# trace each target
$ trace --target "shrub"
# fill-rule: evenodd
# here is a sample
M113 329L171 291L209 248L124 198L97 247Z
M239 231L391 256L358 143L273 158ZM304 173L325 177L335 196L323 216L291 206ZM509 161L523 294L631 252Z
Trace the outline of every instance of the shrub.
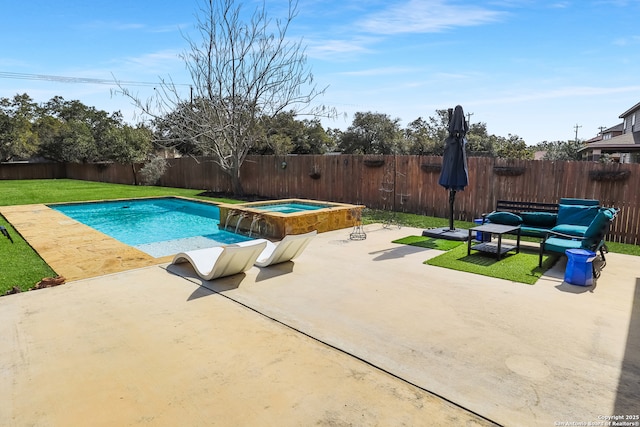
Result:
M157 183L159 179L163 176L168 166L167 162L163 157L155 156L150 158L140 171L142 177L142 181L144 185L153 185Z

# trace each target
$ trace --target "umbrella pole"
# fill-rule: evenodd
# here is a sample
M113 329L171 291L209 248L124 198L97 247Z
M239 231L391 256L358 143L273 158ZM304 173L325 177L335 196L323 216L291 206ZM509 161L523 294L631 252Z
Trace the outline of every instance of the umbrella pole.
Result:
M456 191L454 190L450 190L449 197L449 204L450 210L449 225L450 231L454 231L455 230L454 225L454 212L453 210Z

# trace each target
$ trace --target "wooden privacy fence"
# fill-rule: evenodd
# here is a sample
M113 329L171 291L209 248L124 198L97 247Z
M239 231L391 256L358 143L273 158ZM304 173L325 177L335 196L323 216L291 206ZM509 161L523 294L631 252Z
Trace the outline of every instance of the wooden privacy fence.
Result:
M66 177L65 165L60 163L0 163L0 180L31 179L58 179Z
M392 210L446 218L448 214L448 191L438 185L443 157L435 156L304 155L300 156L249 156L241 168L241 177L245 193L268 198L304 198L366 205L371 208ZM483 213L492 211L497 200L530 201L556 203L563 197L599 199L603 205L616 207L621 210L611 229L609 240L623 243L640 244L640 164L603 164L592 162L564 161L535 161L477 157L468 158L469 186L456 194L453 217L457 220L472 221ZM230 181L210 159L197 159L186 158L170 160L170 169L160 181L160 185L205 189L221 192L230 192Z
M371 208L392 210L448 218L448 191L437 184L443 157L430 156L290 155L286 156L248 156L241 169L241 177L245 193L268 198L304 198L349 203L363 204ZM620 213L614 222L608 240L640 245L640 164L602 164L593 162L555 161L532 161L477 157L468 158L469 186L463 191L457 192L454 208L455 220L472 221L483 213L492 211L497 200L530 201L556 203L563 197L598 199L604 205L619 208ZM134 172L131 165L102 164L32 165L2 165L0 169L1 179L66 178L128 184L134 184ZM230 178L209 158L182 158L169 160L169 168L158 184L164 186L200 189L218 192L231 192Z

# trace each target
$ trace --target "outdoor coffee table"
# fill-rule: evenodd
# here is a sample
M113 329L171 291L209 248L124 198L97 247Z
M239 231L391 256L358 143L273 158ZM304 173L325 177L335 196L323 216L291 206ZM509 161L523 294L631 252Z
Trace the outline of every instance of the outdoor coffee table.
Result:
M482 252L496 254L498 261L502 255L514 249L519 253L520 247L520 226L505 225L499 224L490 224L481 225L470 229L469 230L467 255L470 255L472 249ZM473 232L489 233L493 235L497 235L497 243L489 241L472 246L471 244ZM502 245L502 238L503 234L517 234L517 241L516 245L506 244Z

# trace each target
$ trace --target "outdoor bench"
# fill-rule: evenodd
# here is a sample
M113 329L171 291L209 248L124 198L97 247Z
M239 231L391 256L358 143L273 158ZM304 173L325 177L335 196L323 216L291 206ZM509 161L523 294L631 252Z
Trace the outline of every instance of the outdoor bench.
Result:
M508 225L519 225L521 236L537 237L544 238L548 232L553 231L576 236L583 236L589 225L599 211L600 205L599 200L587 199L562 198L558 204L550 203L498 200L494 211L490 213L481 215L483 224L487 222Z

